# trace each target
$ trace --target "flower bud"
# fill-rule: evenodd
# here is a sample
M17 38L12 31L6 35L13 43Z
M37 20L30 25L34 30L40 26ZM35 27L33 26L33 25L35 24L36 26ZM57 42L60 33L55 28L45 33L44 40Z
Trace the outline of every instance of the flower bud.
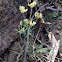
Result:
M30 21L29 23L31 27L35 25L37 23L33 21L34 22Z
M20 6L19 9L21 13L23 13L27 11L29 9L25 9L25 7L24 6Z
M20 25L22 25L22 21L20 21Z
M30 4L28 2L28 6L31 8L35 7L37 3L34 1Z
M17 32L21 34L25 31L24 27L22 29Z
M37 12L35 12L35 17L38 18L39 18L39 13Z
M42 18L42 14L40 12L39 17L40 18Z
M24 21L27 25L29 22L28 20L30 19L24 19Z
M42 14L41 13L35 12L35 17L38 19L42 18Z

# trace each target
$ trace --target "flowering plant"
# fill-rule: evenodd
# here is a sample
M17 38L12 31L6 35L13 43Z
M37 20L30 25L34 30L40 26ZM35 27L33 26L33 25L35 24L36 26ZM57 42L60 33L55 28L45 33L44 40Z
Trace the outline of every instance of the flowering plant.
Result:
M37 4L34 0L33 2L29 4L28 2L28 5L30 8L31 9L30 16L27 20L27 18L25 18L21 21L20 22L20 26L18 30L18 32L20 35L21 41L26 42L23 44L27 47L24 48L26 48L25 54L25 58L27 53L26 52L29 52L29 46L28 48L29 44L30 39L34 36L32 35L33 31L32 28L36 23L38 19L41 19L40 23L41 21L41 23L45 23L43 19L42 21L42 14L38 12L35 12L34 15L36 17L33 18L32 14L32 10L36 5ZM24 14L24 13L28 11L28 9L24 9L26 8L24 6L20 6L19 8L20 12ZM35 51L34 53L35 50L34 43L32 47L33 53L34 58L35 56ZM44 49L41 49L42 54L43 53L46 53L47 49L46 48L44 52ZM21 33L22 35L23 33L24 38L22 39ZM39 51L40 50L36 51L38 54ZM24 15L23 16L24 18ZM26 58L25 59L26 61Z
M18 32L19 34L20 32L20 36L22 34L27 37L27 45L30 43L28 42L29 40L29 35L30 37L29 33L32 34L32 29L31 28L36 24L36 20L32 19L32 7L33 9L35 7L37 3L34 1L33 2L29 4L28 2L28 5L31 9L30 15L29 19L25 18L21 21L20 22L20 26ZM26 10L24 6L20 6L19 8L20 12L24 14L24 13L28 11L28 10L27 8ZM35 12L35 18L37 19L41 19L42 18L42 14L37 12ZM27 50L28 50L28 46L27 46ZM24 15L23 16L24 18Z

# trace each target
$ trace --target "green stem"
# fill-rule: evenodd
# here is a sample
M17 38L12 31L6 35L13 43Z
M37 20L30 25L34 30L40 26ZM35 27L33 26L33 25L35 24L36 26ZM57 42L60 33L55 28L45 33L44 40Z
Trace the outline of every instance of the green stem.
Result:
M21 56L20 53L17 57L17 62L19 62L20 56Z
M21 35L20 33L20 38L23 43L23 40L21 36ZM20 32L20 28L19 26L19 30ZM21 28L22 30L22 27Z
M23 14L23 18L25 18L24 12Z
M32 9L31 7L30 18L31 20L32 13Z
M33 54L35 58L35 50L34 52L35 47L33 43Z
M27 34L27 43L26 48L27 46L27 52L28 50L28 46L29 42L28 44L29 40L29 29L28 27Z

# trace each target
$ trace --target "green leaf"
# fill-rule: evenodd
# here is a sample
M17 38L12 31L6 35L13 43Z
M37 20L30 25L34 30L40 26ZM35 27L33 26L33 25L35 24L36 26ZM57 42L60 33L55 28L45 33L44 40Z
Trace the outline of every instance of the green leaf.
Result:
M37 45L37 49L44 47L42 46L44 45L41 44Z
M57 17L59 12L60 11L54 11L51 15L51 19L53 17Z
M28 28L26 27L25 26L25 31L23 33L24 36L27 36L27 32Z
M20 34L24 33L20 30L17 32Z
M32 33L32 31L30 27L29 29L29 33Z
M58 20L62 19L62 15L58 17L57 20Z
M18 33L21 34L27 35L27 34L26 30L27 32L27 28L24 27L24 31L22 27L22 29L19 29Z
M41 53L46 53L51 50L48 48L40 48L42 49L37 49L36 52Z
M25 32L24 30L23 35L26 36L27 34L26 30Z

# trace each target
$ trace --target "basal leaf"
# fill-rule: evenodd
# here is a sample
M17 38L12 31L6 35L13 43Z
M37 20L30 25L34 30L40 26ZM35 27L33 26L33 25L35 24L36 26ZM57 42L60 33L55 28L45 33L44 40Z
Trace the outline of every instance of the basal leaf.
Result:
M36 52L39 53L47 53L49 50L49 48L40 48L42 49L37 49Z
M57 17L59 12L60 11L56 11L51 14L51 19L53 17Z
M58 17L57 20L58 20L62 19L62 15Z

